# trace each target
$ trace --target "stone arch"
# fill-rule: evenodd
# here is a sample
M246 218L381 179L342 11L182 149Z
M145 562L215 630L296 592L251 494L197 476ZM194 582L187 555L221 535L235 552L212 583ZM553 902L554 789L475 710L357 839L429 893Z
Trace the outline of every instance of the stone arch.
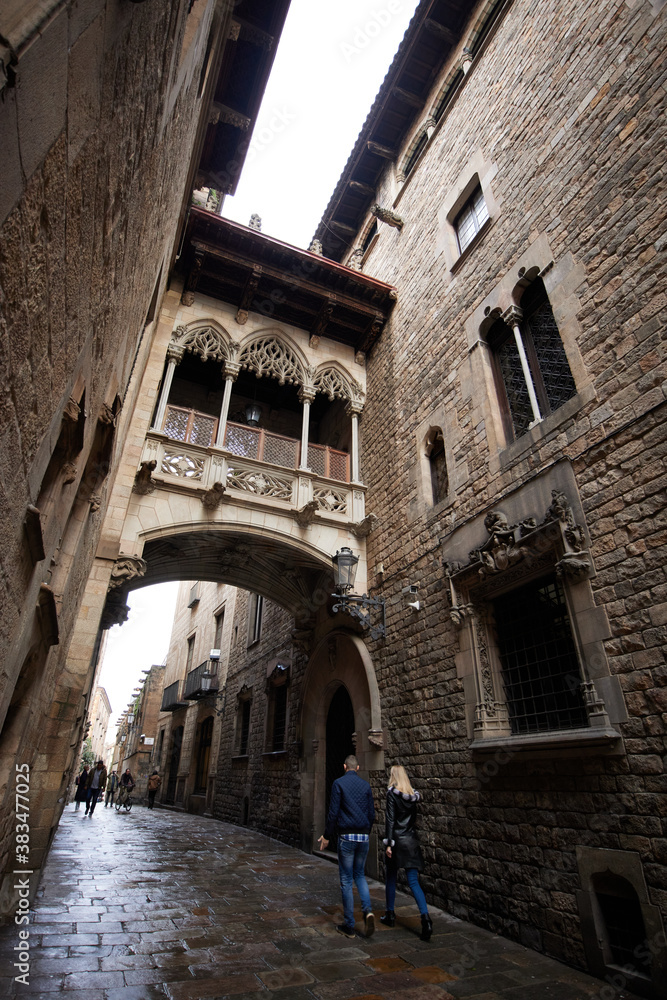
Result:
M329 632L317 645L310 659L303 682L300 729L304 750L304 765L301 775L301 815L302 848L308 852L314 849L317 838L323 831L325 818L326 719L334 693L343 685L348 692L354 709L356 754L359 760L361 771L366 773L384 769L384 761L380 695L372 659L361 637L342 629ZM373 871L378 862L376 857L369 860L369 870Z
M241 367L255 374L258 378L267 377L276 379L280 385L289 384L302 385L306 384L309 368L306 359L299 348L282 331L275 328L257 331L241 344L238 361Z
M364 395L361 385L343 368L335 362L327 361L317 367L312 380L312 386L319 392L327 395L330 401L337 398L349 401L361 401Z
M233 341L228 332L215 319L205 318L193 322L185 326L180 326L172 333L171 344L180 347L186 351L199 355L203 361L212 360L222 362L233 359L235 353Z

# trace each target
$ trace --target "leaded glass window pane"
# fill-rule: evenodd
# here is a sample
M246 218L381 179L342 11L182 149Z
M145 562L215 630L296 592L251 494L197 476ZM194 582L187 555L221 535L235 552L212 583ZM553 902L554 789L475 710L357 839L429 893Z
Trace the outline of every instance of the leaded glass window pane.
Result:
M496 599L493 603L499 654L512 733L517 734L587 727L588 720L581 691L581 677L562 585L555 575L532 582Z
M473 194L455 221L455 227L459 244L459 249L461 253L467 248L489 217L488 211L481 188L477 187Z

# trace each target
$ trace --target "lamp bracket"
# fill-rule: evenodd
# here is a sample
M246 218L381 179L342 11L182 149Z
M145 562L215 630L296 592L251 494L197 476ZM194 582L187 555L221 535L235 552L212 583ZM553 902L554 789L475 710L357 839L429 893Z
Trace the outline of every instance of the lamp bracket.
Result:
M381 597L373 598L366 594L360 596L345 594L335 594L336 602L331 609L333 613L342 612L359 621L365 631L369 631L370 637L374 640L386 636L386 616L385 599ZM372 625L371 611L381 611L381 622Z

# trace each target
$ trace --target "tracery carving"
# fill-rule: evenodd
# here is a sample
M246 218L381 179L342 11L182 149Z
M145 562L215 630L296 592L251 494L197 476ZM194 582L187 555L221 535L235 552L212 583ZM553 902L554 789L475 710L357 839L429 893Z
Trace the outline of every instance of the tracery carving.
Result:
M345 513L347 509L347 492L326 487L314 489L313 493L314 499L312 502L316 504L316 508L324 510L328 512Z
M323 253L323 247L321 241L314 238L308 248L309 252L313 253L322 257Z
M160 472L189 480L201 480L203 476L204 466L204 460L188 454L184 452L173 452L164 450Z
M316 390L327 395L330 401L338 398L350 400L353 396L351 383L335 368L329 367L318 370L315 374L313 384Z
M283 500L292 500L292 481L273 476L266 472L258 472L247 470L230 470L231 474L228 477L228 486L262 496L266 496Z
M241 367L253 372L259 377L274 377L282 386L286 383L299 384L306 381L303 366L300 360L292 349L274 336L269 335L258 338L243 348L239 360Z
M203 361L209 360L224 361L230 358L229 341L222 332L210 325L195 327L179 326L172 336L172 340L169 347L176 349L180 347L184 350L199 355ZM181 360L174 355L174 360Z

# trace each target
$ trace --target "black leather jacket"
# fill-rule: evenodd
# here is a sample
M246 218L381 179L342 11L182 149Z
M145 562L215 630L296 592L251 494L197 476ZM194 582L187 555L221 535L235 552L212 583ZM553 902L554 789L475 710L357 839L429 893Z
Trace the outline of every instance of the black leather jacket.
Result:
M392 847L392 862L398 867L423 869L423 860L416 830L417 816L417 805L420 799L419 793L415 791L412 795L407 795L390 786L387 793L385 829L385 835L384 844Z

